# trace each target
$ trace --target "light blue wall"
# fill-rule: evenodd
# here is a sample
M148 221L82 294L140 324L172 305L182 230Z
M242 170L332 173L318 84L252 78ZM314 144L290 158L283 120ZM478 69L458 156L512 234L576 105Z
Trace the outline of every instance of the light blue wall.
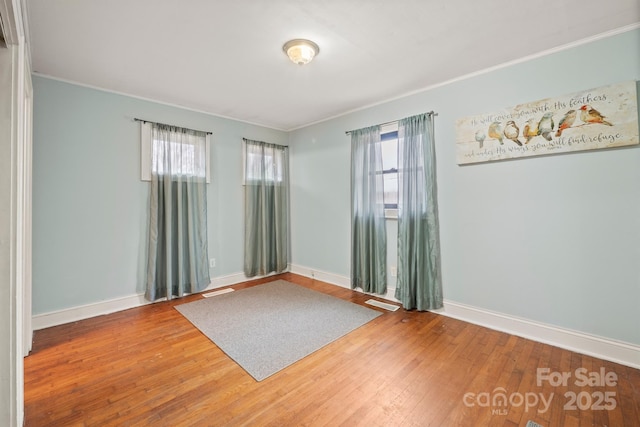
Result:
M218 261L212 278L242 271L242 236L241 137L291 145L292 263L344 276L349 276L349 171L350 149L346 131L435 109L444 293L448 300L640 345L640 315L637 306L640 296L640 167L639 147L541 157L459 167L455 160L455 119L611 83L640 79L640 31L636 30L416 94L288 133L34 76L34 195L33 314L39 314L127 296L143 291L148 185L139 180L139 125L131 120L137 117L213 131L212 180L209 189L209 222L210 256ZM395 253L392 240L390 254Z
M140 181L139 123L132 121L135 117L199 129L212 131L211 169L213 182L209 185L208 208L209 257L216 258L216 268L211 271L213 278L242 271L243 202L241 182L241 138L246 137L281 144L287 144L288 135L283 132L40 77L34 75L33 246L33 314L39 314L132 295L143 291L146 257L148 183Z
M523 103L620 82L640 79L640 31L635 30L439 87L292 132L290 138L292 150L292 251L294 264L345 276L349 276L349 193L349 140L344 131L397 119L432 110L438 113L435 122L441 228L444 297L448 300L523 318L636 344L640 344L640 269L640 147L576 153L465 166L457 166L455 154L455 120L461 117L493 111Z

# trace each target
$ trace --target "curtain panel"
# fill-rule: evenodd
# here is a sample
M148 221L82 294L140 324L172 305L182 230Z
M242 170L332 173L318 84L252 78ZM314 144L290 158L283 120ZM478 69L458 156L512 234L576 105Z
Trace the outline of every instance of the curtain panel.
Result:
M206 174L206 133L197 131L153 123L151 135L152 139L148 259L147 268L146 298L151 301L164 298L170 299L203 290L210 282L208 261Z
M429 310L441 308L443 304L441 277L439 229L437 197L436 164L433 125L433 115L423 114L399 120L398 147L398 258L397 281L395 296L403 305L405 309Z
M245 163L244 168L245 216L244 255L244 272L247 277L253 277L259 275L265 275L272 272L279 273L286 271L289 263L289 192L288 147L264 142L245 139Z
M366 292L381 294L386 293L386 229L384 207L383 171L380 132L380 125L351 131L351 244L351 289L361 288Z

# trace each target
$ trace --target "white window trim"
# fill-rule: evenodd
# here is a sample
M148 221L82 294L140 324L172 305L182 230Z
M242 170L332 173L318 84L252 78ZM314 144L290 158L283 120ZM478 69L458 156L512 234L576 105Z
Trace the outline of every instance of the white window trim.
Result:
M152 139L151 124L146 122L142 122L140 127L141 131L141 181L151 181L151 173L152 165L151 167L152 155Z
M381 125L380 131L380 135L392 132L397 132L399 129L397 121L392 123L389 123L382 126Z
M149 122L141 122L141 168L140 166L141 174L141 181L151 181L151 173L152 167L151 163L152 159L152 124ZM211 134L207 133L206 136L205 148L206 158L206 183L211 183L210 174L210 156Z
M246 159L247 145L245 140L243 138L242 145L242 186L246 186Z

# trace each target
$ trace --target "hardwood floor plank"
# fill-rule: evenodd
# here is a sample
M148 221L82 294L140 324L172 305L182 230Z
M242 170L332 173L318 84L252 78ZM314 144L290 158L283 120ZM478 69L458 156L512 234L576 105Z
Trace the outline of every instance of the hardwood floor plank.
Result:
M163 302L36 331L32 354L25 358L25 426L43 426L277 426L524 426L529 419L547 426L591 425L628 426L640 418L640 371L432 313L409 312L402 309L392 312L369 306L383 315L259 383L253 379L173 307L203 298L193 294L182 299ZM616 387L575 386L575 377L566 385L537 384L537 368L547 368L551 372L573 372L580 367L591 373L602 368L619 376ZM290 273L232 286L239 290L279 278L361 305L371 296ZM609 411L565 410L565 392L614 392L616 407ZM541 406L491 405L499 388L508 393L554 395L546 412L540 412Z

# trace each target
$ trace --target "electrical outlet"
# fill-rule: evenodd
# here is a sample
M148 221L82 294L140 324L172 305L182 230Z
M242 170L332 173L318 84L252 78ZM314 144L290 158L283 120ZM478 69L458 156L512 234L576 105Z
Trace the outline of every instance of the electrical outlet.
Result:
M392 277L396 277L397 275L397 267L395 266L391 266L390 273Z
M216 266L216 260L215 258L211 258L210 261L210 268L215 268Z

